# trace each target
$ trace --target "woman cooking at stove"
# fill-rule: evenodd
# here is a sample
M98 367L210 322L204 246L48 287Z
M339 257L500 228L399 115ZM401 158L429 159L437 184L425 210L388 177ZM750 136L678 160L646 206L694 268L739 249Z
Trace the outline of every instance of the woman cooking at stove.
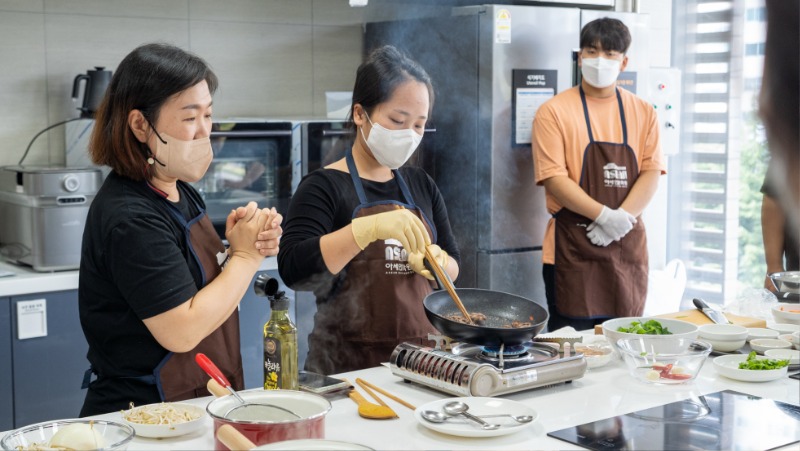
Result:
M421 66L392 46L375 49L357 71L350 114L351 125L355 130L355 142L344 158L314 172L304 178L290 204L278 257L281 279L294 290L313 290L317 298L317 308L305 368L325 375L375 366L388 360L396 345L402 342L422 343L434 330L425 316L422 301L431 290L432 276L422 263L426 246L454 280L458 274L458 247L452 234L443 198L432 179L420 168L403 166L420 143L433 103L433 90L429 76Z
M89 346L88 357L91 365L83 381L88 390L80 416L99 414L128 408L130 403L137 405L205 396L208 377L193 361L196 352L207 353L237 389L243 386L237 306L265 255L277 255L281 217L273 210L259 210L254 202L229 214L225 233L230 245L228 254L205 212L204 201L190 184L202 178L213 158L209 137L211 126L212 98L218 79L202 59L170 45L151 44L140 46L123 59L113 77L97 114L89 151L94 163L113 168L90 207L83 236L79 283L80 320ZM98 378L90 383L92 373Z

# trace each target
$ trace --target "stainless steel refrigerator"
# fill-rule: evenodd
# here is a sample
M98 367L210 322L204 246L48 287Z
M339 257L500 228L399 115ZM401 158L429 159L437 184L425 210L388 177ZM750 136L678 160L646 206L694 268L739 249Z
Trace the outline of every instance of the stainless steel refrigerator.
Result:
M576 84L576 58L583 13L578 8L496 5L454 8L449 16L412 20L370 23L365 26L365 52L383 44L391 44L405 50L429 72L433 80L436 94L431 122L438 133L426 168L443 192L453 230L461 249L461 272L456 283L458 287L478 287L518 294L546 305L541 270L542 239L549 215L545 207L544 189L534 183L531 149L531 124L536 110L542 102ZM585 17L605 15L633 18L637 15L591 10Z

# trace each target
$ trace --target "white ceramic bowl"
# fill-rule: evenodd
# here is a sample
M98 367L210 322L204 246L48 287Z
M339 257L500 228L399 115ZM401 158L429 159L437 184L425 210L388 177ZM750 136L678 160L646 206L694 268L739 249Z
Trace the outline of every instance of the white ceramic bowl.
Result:
M778 303L771 308L772 314L776 322L800 325L800 304L790 303Z
M620 339L618 343L619 349L628 367L630 374L639 381L652 384L679 384L689 382L695 379L712 349L708 343L685 338L681 338L669 340L648 341L644 338L634 338L630 339Z
M741 348L744 346L749 335L748 329L742 326L729 324L707 324L699 326L698 338L711 344L714 350L720 352L731 352Z
M127 425L107 420L71 419L45 422L24 427L13 431L5 435L0 442L0 447L4 450L34 449L38 445L47 445L56 433L61 429L73 424L86 424L91 422L92 428L100 433L107 443L103 450L126 450L135 435L134 429Z
M748 335L747 340L749 341L754 339L765 338L777 338L780 332L776 330L764 328L748 328Z
M782 334L790 334L794 332L800 331L800 325L784 323L768 323L767 327L770 329L775 330Z
M700 326L698 334L699 338L705 338L720 341L731 341L746 340L749 334L749 330L746 327L732 324L706 324Z
M800 350L784 349L771 349L764 352L765 356L771 358L771 359L788 360L790 361L790 365L796 365L800 364Z
M645 317L623 317L621 318L609 319L602 324L602 328L603 334L612 345L615 352L619 351L617 343L619 339L628 338L642 338L649 342L655 342L667 340L683 339L696 340L698 333L698 329L697 325L684 321L672 319ZM619 332L617 329L621 327L629 328L633 320L642 323L652 319L658 321L662 326L667 328L672 333L669 335L648 335Z
M778 338L785 341L789 342L793 345L794 349L796 349L800 350L800 338L793 334L783 334L778 336Z
M719 352L732 352L742 348L746 344L746 340L734 340L728 341L712 340L707 338L699 337L700 340L708 342L712 347L714 351Z
M788 372L788 367L785 366L779 369L769 370L757 370L739 369L739 364L747 359L748 356L743 354L737 354L733 355L726 355L717 357L712 360L717 373L728 378L741 381L752 382L760 382L776 380L785 377ZM768 357L758 356L757 359L771 359Z
M750 341L750 347L755 351L762 354L766 351L772 349L789 349L792 347L792 343L781 339L758 339Z
M206 414L205 410L201 407L185 403L159 403L136 407L122 412L122 420L135 429L137 436L152 438L162 438L175 437L195 432L204 426ZM176 422L161 424L156 423L160 414L164 418L175 418Z

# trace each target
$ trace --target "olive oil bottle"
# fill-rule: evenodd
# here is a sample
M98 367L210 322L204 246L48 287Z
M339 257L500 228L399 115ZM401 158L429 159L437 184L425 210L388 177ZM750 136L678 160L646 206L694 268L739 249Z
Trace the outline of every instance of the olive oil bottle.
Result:
M271 316L264 328L264 390L279 389L298 389L298 368L297 331L288 314L289 300L282 291L279 291L270 297Z

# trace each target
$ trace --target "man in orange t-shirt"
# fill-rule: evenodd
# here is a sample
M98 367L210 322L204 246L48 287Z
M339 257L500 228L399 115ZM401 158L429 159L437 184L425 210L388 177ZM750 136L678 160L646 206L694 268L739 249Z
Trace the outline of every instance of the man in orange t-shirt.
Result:
M587 24L581 31L579 63L582 74L581 84L559 94L541 106L533 122L533 154L535 182L545 186L547 209L553 216L548 224L543 245L543 274L550 317L548 327L551 331L568 325L580 330L587 329L612 317L639 316L643 311L647 288L648 260L644 225L639 217L656 191L659 176L666 173L660 146L657 117L652 105L626 90L617 88L616 79L628 64L627 51L631 42L629 30L620 20L601 18Z

